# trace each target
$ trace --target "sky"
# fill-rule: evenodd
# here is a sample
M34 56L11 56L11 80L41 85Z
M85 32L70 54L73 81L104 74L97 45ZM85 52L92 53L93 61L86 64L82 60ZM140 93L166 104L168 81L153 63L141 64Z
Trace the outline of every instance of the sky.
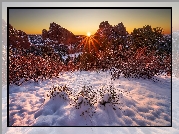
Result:
M163 28L164 30L164 34L170 34L171 32L171 10L169 9L10 9L9 12L9 22L15 29L24 31L28 34L41 34L43 29L49 29L50 23L54 22L67 29L76 35L85 35L89 32L93 35L97 30L99 28L99 24L103 21L108 21L112 26L116 25L121 22L123 22L124 26L125 26L127 31L130 33L132 32L134 28L141 28L145 25L151 25L152 28L159 27Z

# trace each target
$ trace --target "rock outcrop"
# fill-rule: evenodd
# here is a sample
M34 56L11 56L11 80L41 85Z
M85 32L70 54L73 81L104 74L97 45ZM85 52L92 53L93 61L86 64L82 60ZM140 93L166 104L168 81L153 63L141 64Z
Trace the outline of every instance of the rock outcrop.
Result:
M54 23L50 23L50 26L48 31L45 29L42 30L42 38L45 40L49 39L56 42L56 43L61 44L70 45L68 44L73 44L75 43L77 39L75 35L71 32L57 24L53 22Z
M45 29L43 29L42 32L42 38L44 39L48 38L48 31Z
M28 35L24 32L20 30L16 30L14 27L9 24L9 45L13 45L11 46L17 48L22 48L26 49L30 48L30 42L28 40Z

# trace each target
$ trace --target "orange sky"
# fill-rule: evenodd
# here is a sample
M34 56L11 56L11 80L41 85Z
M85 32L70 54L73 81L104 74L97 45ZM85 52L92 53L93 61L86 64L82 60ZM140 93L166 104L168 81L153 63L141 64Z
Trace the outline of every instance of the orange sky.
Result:
M40 34L42 33L42 29L49 29L50 23L54 22L58 24L72 32L76 35L86 35L88 31L92 33L90 34L94 34L97 30L99 28L99 24L103 21L107 21L112 25L116 25L122 21L124 25L129 33L131 33L132 32L134 28L141 28L145 25L150 25L154 28L155 27L160 27L164 29L164 33L166 34L170 34L171 32L171 10L169 9L10 9L9 12L9 22L12 26L18 30L22 30L28 34Z

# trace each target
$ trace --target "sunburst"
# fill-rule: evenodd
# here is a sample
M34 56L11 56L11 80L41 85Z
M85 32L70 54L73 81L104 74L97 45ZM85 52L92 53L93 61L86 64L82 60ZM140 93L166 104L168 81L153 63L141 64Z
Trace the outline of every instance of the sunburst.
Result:
M94 50L96 52L98 52L98 47L97 49L96 44L100 45L98 41L94 38L96 36L94 35L86 34L89 36L83 36L83 38L81 42L78 47L84 46L84 51L89 52L89 53L93 51Z

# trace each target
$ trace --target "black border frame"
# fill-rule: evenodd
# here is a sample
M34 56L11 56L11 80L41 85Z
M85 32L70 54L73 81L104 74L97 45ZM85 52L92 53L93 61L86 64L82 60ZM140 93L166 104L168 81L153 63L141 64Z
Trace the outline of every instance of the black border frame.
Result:
M171 9L171 45L172 43L172 7L7 7L7 127L172 127L172 45L171 48L171 126L9 126L9 9Z

